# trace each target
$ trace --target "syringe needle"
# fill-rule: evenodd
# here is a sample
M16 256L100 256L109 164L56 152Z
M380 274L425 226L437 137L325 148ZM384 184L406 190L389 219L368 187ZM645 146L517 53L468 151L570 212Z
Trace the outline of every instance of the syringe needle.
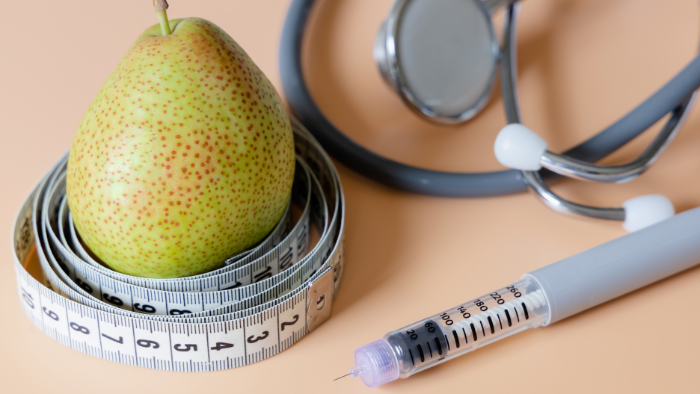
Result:
M340 377L333 380L334 381L336 381L342 378L349 376L351 374L347 374L345 375L344 375Z

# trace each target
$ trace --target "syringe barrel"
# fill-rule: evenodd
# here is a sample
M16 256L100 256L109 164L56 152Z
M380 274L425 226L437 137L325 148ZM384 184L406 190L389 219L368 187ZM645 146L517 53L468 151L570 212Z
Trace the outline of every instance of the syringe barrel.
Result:
M545 325L553 323L690 268L700 263L700 207L676 215L654 225L629 234L524 275L522 279L530 279L538 282L550 305L551 313Z
M374 387L399 378L404 378L503 338L526 329L543 325L549 319L549 309L544 296L537 282L526 279L500 289L400 329L387 333L384 338L359 348L355 352L355 366L351 373L354 377L359 375L367 386Z

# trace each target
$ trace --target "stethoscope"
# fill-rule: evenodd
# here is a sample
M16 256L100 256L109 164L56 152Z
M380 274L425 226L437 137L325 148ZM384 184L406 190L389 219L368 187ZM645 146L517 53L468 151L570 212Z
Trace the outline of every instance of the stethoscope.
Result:
M650 97L616 122L588 140L562 154L551 153L541 138L521 124L516 87L516 18L519 7L517 0L396 0L377 37L373 53L381 73L412 111L431 121L450 124L466 121L476 115L487 102L493 86L499 63L503 100L508 124L497 136L494 151L500 162L513 170L484 173L456 173L428 170L400 163L381 156L357 144L340 131L325 117L312 98L302 74L301 49L304 32L314 0L293 0L283 30L280 54L282 85L291 110L332 156L345 165L378 182L408 191L431 195L457 197L483 197L519 192L528 187L549 207L563 214L622 221L625 229L634 231L672 216L675 209L668 199L660 195L648 195L630 199L620 207L594 207L566 200L549 189L545 182L559 175L582 180L621 183L634 179L650 166L679 131L696 96L695 91L700 85L700 56L695 58L678 74ZM649 146L633 161L616 167L592 164L623 146L669 113L671 117ZM491 15L505 3L503 44L500 50Z

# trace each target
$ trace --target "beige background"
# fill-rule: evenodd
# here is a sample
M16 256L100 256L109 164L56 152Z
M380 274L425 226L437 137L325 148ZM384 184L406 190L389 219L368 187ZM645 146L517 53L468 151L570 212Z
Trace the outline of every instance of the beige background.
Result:
M377 184L339 166L347 197L347 263L343 287L333 306L333 318L311 335L277 357L237 370L196 374L160 372L100 360L66 348L35 329L20 310L11 264L10 229L21 201L53 162L68 148L74 131L92 99L134 39L156 20L149 0L97 1L93 0L29 1L2 0L0 30L0 163L3 185L0 194L0 255L5 257L0 273L2 316L0 327L0 392L107 393L136 393L369 392L360 381L349 378L331 382L350 368L354 349L392 330L500 287L524 273L625 234L618 223L574 220L555 214L527 194L484 199L445 199L403 193ZM695 269L552 326L525 332L376 391L389 393L460 392L578 393L601 392L696 392L700 348L698 300L700 269ZM605 127L654 91L691 59L700 40L697 0L525 0L520 27L520 84L524 122L545 137L554 151L561 151ZM318 0L305 50L306 68L313 94L330 119L363 145L400 161L443 170L499 170L492 153L492 141L505 121L498 93L480 117L461 127L446 128L430 125L413 116L381 81L370 56L375 33L392 0ZM564 196L589 204L618 206L626 199L642 194L665 193L681 211L700 205L700 118L695 110L679 137L651 170L636 181L621 186L565 181L554 188ZM214 21L236 39L279 88L278 43L289 0L171 0L170 17L198 16ZM650 133L604 162L618 164L635 156L651 138ZM420 286L431 286L431 291L413 291Z

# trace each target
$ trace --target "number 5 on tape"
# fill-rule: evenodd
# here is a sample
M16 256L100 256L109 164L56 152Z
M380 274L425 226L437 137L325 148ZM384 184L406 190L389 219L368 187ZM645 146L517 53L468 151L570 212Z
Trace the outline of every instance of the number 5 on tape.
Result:
M331 312L332 290L333 282L332 267L328 267L317 279L310 284L310 289L308 295L307 314L308 318L307 323L308 331L311 332L330 318Z

